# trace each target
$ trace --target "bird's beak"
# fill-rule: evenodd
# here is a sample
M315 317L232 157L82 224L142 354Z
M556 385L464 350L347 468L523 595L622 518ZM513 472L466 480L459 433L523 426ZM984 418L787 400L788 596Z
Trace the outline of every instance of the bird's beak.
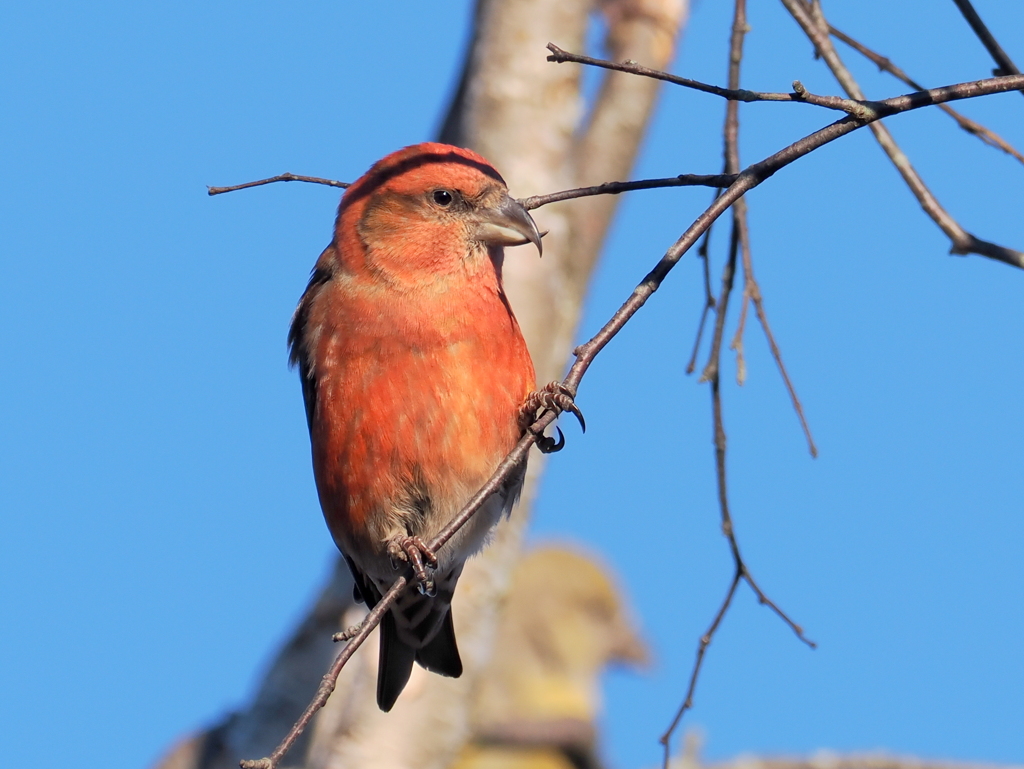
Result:
M475 237L481 242L491 245L509 246L533 243L542 255L541 235L533 219L524 207L515 199L505 194L496 207L479 210L475 225Z

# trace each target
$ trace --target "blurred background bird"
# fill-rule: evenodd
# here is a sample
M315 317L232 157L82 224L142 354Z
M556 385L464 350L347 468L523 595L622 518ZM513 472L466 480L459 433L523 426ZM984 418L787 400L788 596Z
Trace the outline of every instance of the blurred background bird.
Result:
M540 235L529 213L510 195L499 173L483 158L470 150L426 142L402 149L380 160L343 194L332 241L320 256L295 313L289 335L290 361L299 368L311 441L314 472L321 506L333 538L350 566L359 595L371 609L395 582L401 561L412 565L418 585L406 589L381 622L377 701L382 711L390 710L409 679L414 660L431 671L456 678L463 672L450 612L451 598L466 559L481 548L489 532L518 499L525 462L435 556L428 544L490 476L522 435L523 404L536 385L532 361L501 284L504 246L532 243L541 251Z
M601 709L601 676L609 665L622 664L637 667L647 665L649 654L623 597L608 571L593 558L566 547L547 546L528 551L513 572L511 588L500 619L492 658L472 702L472 737L454 766L458 769L594 769L601 767L597 745L597 719Z
M494 651L471 701L471 719L469 739L452 767L458 769L600 769L598 717L601 710L601 677L611 664L638 667L647 664L648 652L629 609L629 602L603 563L570 546L548 545L526 550L514 569L506 600L502 606ZM319 678L338 651L330 636L350 619L352 608L352 577L344 566L332 572L307 620L281 648L250 705L208 729L181 739L153 769L235 769L241 757L268 754L302 711L317 688ZM289 753L290 766L316 766L307 754L312 729L307 731Z

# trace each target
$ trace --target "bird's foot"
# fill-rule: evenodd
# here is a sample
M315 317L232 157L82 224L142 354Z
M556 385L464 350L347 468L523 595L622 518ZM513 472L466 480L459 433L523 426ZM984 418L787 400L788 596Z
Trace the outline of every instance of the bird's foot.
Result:
M399 536L388 543L387 551L397 569L398 562L404 562L411 565L420 592L425 595L432 596L436 594L436 585L432 575L427 572L428 565L432 571L439 564L436 555L419 536Z
M586 432L586 424L582 412L575 403L572 390L560 382L554 381L529 395L519 409L518 421L520 429L525 432L530 429L532 424L536 419L538 410L550 410L558 413L569 411L576 417L580 424L582 431ZM538 433L536 446L543 453L553 453L561 450L565 444L564 436L557 426L558 439Z

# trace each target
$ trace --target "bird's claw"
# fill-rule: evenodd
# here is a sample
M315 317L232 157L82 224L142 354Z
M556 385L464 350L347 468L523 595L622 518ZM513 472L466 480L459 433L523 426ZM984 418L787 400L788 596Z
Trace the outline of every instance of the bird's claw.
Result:
M419 536L396 537L388 543L387 551L392 560L393 565L397 568L398 562L406 562L412 567L415 579L421 594L432 596L436 594L436 585L432 575L427 570L428 565L432 571L439 564L436 555Z
M555 453L563 449L565 445L565 441L564 434L556 424L555 428L558 435L557 439L546 435L541 435L537 436L536 445L539 450L545 454Z
M557 413L566 412L572 413L577 419L584 433L586 429L586 423L581 411L574 401L574 395L570 389L560 382L555 381L529 395L520 408L519 415L520 430L527 431L535 420L538 409L549 410ZM564 434L557 427L558 439L542 435L537 436L537 446L542 453L553 453L561 450L565 444Z

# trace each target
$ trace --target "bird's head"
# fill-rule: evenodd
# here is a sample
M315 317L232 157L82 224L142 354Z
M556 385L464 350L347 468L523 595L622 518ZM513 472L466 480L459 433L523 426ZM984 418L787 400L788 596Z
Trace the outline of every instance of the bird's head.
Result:
M383 158L347 190L340 205L336 227L336 239L345 268L357 271L364 269L405 280L447 275L477 268L487 255L499 270L503 247L532 243L541 251L541 235L528 211L508 193L504 180L484 158L469 150L436 143L426 143L407 147Z

